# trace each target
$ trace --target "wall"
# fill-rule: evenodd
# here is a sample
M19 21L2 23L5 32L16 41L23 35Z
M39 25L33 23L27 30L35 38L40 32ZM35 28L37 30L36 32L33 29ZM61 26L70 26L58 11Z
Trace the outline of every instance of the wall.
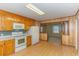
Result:
M68 31L69 29L68 37L69 35L69 39L72 43L69 44L72 45L76 47L76 16L68 16L70 17L66 17L54 19L43 21L41 21L41 24L51 23L60 22L64 22L68 21L69 26L67 27L69 27Z
M52 36L56 37L54 35L58 35L57 38L58 36L59 38L59 34L54 34L53 31L53 26L57 25L58 26L60 27L60 31L61 29L61 23L50 23L44 26L42 26L43 28L43 32L47 33L46 32L48 33L48 37L54 37Z
M76 39L77 41L76 36L76 25L77 27L76 22L76 16L72 17L71 17L69 21L69 34L70 38L68 39L71 39L73 43L71 44L74 45L76 48Z
M77 38L76 43L76 49L78 49L79 51L79 10L76 16L77 18L77 19L76 23L77 22L76 26L77 24L77 29L76 34L77 32L76 40Z
M65 17L53 19L51 19L40 21L40 23L47 23L58 22L68 21L68 18L70 18L70 15L69 17Z

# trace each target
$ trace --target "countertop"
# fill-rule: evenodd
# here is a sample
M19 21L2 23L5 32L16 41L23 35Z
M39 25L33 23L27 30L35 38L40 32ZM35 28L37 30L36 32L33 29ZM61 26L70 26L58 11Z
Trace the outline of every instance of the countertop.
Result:
M24 34L21 34L23 35L15 35L17 36L12 35L2 36L0 36L0 41L7 40L11 39L9 40L14 39L17 37L26 36L28 35Z

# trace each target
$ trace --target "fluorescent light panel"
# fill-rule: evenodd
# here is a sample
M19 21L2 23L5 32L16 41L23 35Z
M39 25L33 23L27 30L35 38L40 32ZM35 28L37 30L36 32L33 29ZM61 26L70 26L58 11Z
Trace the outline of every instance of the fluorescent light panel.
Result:
M45 13L32 4L27 4L26 7L39 14L40 15L46 14Z

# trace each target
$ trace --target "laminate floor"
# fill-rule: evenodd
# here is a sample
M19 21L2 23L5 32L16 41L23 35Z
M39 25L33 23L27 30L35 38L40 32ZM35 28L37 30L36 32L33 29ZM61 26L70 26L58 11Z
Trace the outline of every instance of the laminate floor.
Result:
M78 51L76 51L74 47L66 46L63 45L59 46L53 43L51 43L44 41L40 41L39 43L32 46L26 48L21 51L18 52L14 54L11 55L14 56L74 56L78 55Z

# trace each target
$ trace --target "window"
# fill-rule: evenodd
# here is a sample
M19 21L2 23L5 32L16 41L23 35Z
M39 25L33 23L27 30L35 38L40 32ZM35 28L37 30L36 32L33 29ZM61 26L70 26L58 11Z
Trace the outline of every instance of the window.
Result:
M58 25L55 25L52 27L53 33L59 33L59 26Z

